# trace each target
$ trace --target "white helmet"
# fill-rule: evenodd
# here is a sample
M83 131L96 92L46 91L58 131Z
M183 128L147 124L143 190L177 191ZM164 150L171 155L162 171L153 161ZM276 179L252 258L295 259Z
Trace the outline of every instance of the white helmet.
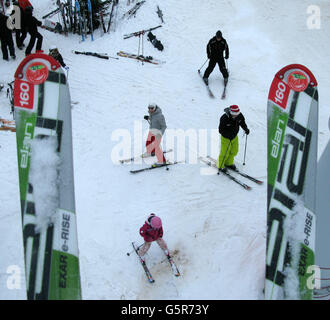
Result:
M49 51L52 51L57 49L57 46L53 45L51 45L49 49Z
M153 109L154 111L157 107L157 104L154 102L150 102L148 106L148 109Z

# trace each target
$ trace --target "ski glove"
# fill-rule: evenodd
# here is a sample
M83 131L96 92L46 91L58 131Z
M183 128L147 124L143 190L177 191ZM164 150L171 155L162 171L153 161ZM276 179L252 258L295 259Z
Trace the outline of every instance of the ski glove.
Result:
M245 129L247 130L245 131L246 135L249 135L250 131L249 129Z
M146 116L145 114L144 119L148 121L149 120L149 116L147 114Z
M69 67L67 66L65 66L64 69L68 71L69 71Z

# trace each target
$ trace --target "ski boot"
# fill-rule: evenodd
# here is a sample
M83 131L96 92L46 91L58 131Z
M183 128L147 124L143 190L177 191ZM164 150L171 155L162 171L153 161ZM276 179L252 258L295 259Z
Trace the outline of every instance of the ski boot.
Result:
M237 168L235 164L231 165L225 167L234 171L237 171Z
M220 168L218 169L218 173L219 175L221 171L221 173L225 173L225 175L228 171L228 170L225 166L224 168Z

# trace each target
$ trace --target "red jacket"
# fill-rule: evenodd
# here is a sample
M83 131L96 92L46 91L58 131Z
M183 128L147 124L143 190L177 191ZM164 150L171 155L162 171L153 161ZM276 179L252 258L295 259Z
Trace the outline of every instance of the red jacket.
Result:
M26 7L33 7L31 3L30 4L29 0L18 0L19 5L24 11Z
M140 235L144 238L145 242L150 242L158 240L160 238L162 238L163 234L163 230L162 226L160 229L153 229L150 224L146 221L144 225L140 228Z

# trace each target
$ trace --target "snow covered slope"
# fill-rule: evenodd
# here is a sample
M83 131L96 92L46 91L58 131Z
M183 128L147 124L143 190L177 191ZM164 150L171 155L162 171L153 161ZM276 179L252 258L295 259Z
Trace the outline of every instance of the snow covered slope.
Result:
M76 204L83 299L263 299L266 238L266 184L261 186L245 181L254 189L246 191L223 176L214 175L196 160L198 155L207 154L217 157L219 149L218 122L224 108L232 104L239 104L251 132L248 138L246 163L243 167L245 137L239 132L240 152L236 158L239 168L266 181L266 109L268 90L275 73L286 64L297 63L306 65L317 77L320 97L319 150L320 155L330 137L327 125L330 111L329 70L327 63L330 46L328 42L330 23L327 13L330 8L329 1L290 0L266 1L224 1L169 0L165 2L147 0L133 19L119 19L130 7L122 0L117 15L116 32L100 37L100 30L96 31L94 43L89 38L81 44L79 36L71 35L67 38L42 30L45 53L52 44L57 45L70 69L69 78L72 101L80 101L72 108ZM0 206L0 299L26 299L23 273L20 291L7 289L8 267L15 264L24 270L19 199L15 135L9 132L0 132L1 183ZM144 164L119 165L115 151L126 136L131 136L131 150L143 150L143 141L138 129L145 135L148 128L144 119L149 101L155 101L162 109L167 122L169 132L178 128L202 141L196 144L187 139L183 146L177 145L168 159L186 160L186 164L171 166L168 172L162 168L134 175L128 171L146 166L149 161ZM126 255L131 249L131 242L143 243L138 231L151 211L163 219L164 236L182 274L181 278L174 278L161 250L154 243L148 254L147 262L156 282L149 285L136 257ZM230 77L226 101L220 99L223 81L216 67L209 79L210 87L218 98L211 101L197 71L206 59L206 44L219 28L229 43L230 53L229 65ZM105 60L73 54L71 50L104 52L114 57L119 50L138 53L138 38L122 39L124 34L156 26L161 23L156 13L157 3L163 11L165 24L153 32L166 48L161 53L144 39L144 54L166 61L163 65L142 64L126 58ZM10 82L24 52L17 50L17 61L1 62L0 82ZM318 5L321 10L321 29L309 29L307 22L310 15L307 10L310 5ZM31 0L38 18L55 7L50 0ZM2 91L0 95L0 117L10 118L8 101ZM167 135L163 144L166 149L171 142Z

